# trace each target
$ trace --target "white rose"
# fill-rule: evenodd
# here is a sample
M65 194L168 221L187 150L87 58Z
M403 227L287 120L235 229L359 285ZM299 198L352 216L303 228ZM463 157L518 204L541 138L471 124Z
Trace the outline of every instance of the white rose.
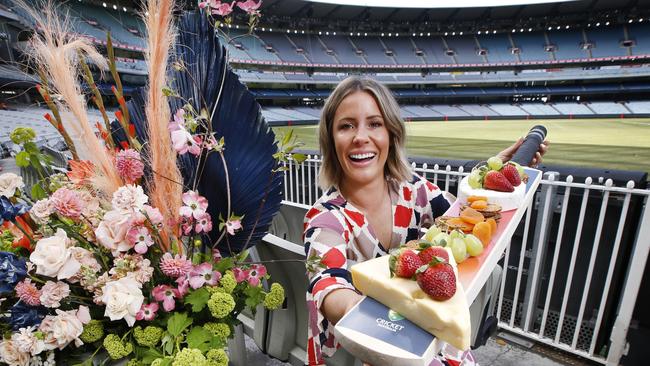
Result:
M148 197L145 195L141 186L131 185L126 185L121 187L115 192L113 194L112 203L113 209L126 213L131 212L139 212L148 201Z
M30 356L28 353L21 352L16 346L13 341L9 340L0 341L0 361L13 366L26 366L29 364Z
M124 319L130 327L134 324L136 315L140 309L144 299L139 283L134 279L130 277L125 277L116 281L108 282L103 288L103 295L101 300L106 306L104 315L112 321L122 319Z
M59 228L54 236L42 239L38 241L34 250L30 256L30 260L36 267L37 274L60 279L66 279L76 274L80 268L80 263L73 258L68 248L68 240L66 232Z
M32 355L36 355L42 352L45 346L43 341L38 339L33 332L35 327L29 327L27 328L21 328L19 331L12 334L11 339L14 345L19 351L23 353L27 353Z
M55 211L51 203L48 199L43 199L36 202L32 207L29 212L32 218L36 221L42 224L47 222L50 215Z
M21 189L24 188L24 183L22 177L19 176L13 173L5 173L0 176L0 196L5 196L9 198L14 196L17 189Z
M39 330L44 333L45 348L49 350L56 349L62 350L64 348L74 340L77 347L84 344L79 338L83 331L83 325L76 315L77 311L73 310L67 311L56 309L57 316L47 315L39 327Z
M124 213L116 210L114 210L106 213L95 231L95 236L100 244L112 251L113 255L117 256L121 252L125 252L132 248L126 238L127 233L130 227L130 215Z

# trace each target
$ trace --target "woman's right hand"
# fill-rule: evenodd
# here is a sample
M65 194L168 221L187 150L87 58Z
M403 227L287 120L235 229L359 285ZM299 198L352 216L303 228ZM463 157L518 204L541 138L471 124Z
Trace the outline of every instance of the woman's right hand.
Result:
M334 325L336 325L340 319L356 305L364 297L351 289L342 288L331 291L325 298L321 306L321 310L328 321Z

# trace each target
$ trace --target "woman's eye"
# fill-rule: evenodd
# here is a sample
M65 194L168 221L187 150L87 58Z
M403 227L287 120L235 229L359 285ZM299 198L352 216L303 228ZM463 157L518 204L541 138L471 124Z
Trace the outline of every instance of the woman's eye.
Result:
M344 130L350 129L354 127L353 126L351 123L344 123L339 126L339 129Z
M369 125L374 128L378 128L382 126L384 124L380 121L374 121Z

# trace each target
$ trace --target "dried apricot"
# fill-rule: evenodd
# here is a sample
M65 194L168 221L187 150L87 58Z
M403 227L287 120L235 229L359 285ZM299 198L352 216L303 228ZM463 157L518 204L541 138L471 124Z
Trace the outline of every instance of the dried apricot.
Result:
M496 233L497 229L497 223L495 219L493 218L489 218L485 220L489 225L490 223L491 230L491 234L494 235Z
M476 200L471 203L470 207L477 210L481 210L487 208L488 204L487 201L481 200Z
M467 198L467 202L471 204L472 202L480 200L487 201L487 197L483 196L480 196L472 195Z
M492 233L490 224L486 222L480 222L473 226L472 234L480 239L484 247L488 246L491 240Z
M448 226L450 230L457 229L459 229L466 233L471 232L472 232L474 225L470 223L463 220L462 218L458 217L454 217L447 220L446 223Z
M485 220L484 216L481 213L474 209L470 207L468 207L463 210L460 214L460 218L465 221L472 224L476 224Z

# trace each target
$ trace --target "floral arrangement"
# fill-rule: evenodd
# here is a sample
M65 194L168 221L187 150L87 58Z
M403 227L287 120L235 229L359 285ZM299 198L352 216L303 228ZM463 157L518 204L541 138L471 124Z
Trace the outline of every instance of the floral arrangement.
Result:
M36 146L34 130L18 127L9 137L24 149L16 157L17 165L37 172L40 180L28 188L21 177L11 173L0 174L0 318L0 365L53 365L58 360L68 364L90 365L124 359L127 365L217 366L229 364L226 343L238 322L237 317L246 307L254 312L261 305L272 310L281 307L285 299L283 286L275 282L266 290L263 281L270 279L263 264L248 260L251 237L261 234L256 227L269 212L255 213L248 222L230 195L230 185L237 181L234 172L228 175L225 140L204 108L198 107L175 90L167 78L166 57L171 47L173 1L151 0L147 5L149 40L150 78L144 117L138 115L139 108L124 101L109 36L108 43L109 62L105 62L83 39L70 39L51 6L38 27L43 31L32 42L41 82L38 89L51 111L45 118L61 132L73 155L65 172L59 172ZM95 60L95 65L108 67L116 85L113 90L121 108L110 122L85 57ZM183 174L188 166L209 170L213 157L226 177L227 203L207 199L201 174ZM82 77L90 87L91 99L102 113L105 123L93 126L100 132L96 136L85 113L85 98L77 82ZM281 160L295 145L285 137L278 152L275 143L268 158ZM237 5L252 16L259 17L259 3L248 1ZM276 160L268 180L275 183L279 169ZM218 2L205 2L203 6L213 15ZM248 229L247 240L238 246L237 236ZM268 187L257 206L270 202ZM214 205L225 206L215 218ZM183 159L194 159L194 164L182 165Z

